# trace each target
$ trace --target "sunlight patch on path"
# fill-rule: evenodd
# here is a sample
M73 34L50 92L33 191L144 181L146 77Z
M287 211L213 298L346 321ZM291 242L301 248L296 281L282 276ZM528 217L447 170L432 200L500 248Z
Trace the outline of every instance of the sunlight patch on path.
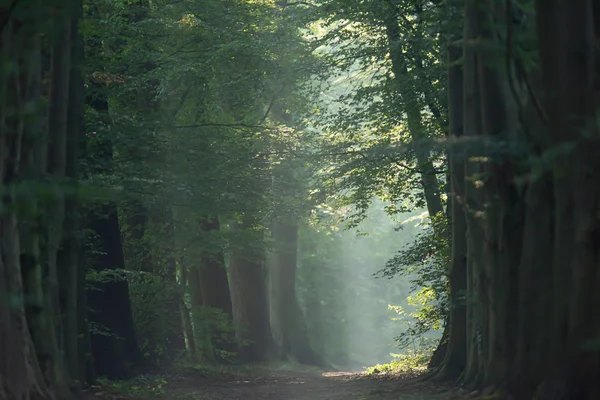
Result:
M341 372L337 371L339 372L325 372L321 374L324 377L345 377L352 376L356 375L356 373L348 372Z

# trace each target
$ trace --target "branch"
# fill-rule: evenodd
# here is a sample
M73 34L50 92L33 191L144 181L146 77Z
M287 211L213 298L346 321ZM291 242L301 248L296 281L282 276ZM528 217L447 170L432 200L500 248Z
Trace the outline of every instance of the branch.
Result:
M174 126L171 128L180 129L187 129L205 127L221 127L242 128L269 128L263 125L253 125L241 123L232 123L228 124L224 123L203 123L201 124L188 125L180 126Z
M297 6L304 5L302 6L313 7L319 7L315 4L312 4L308 2L304 1L297 1L289 3L285 1L283 2L281 2L275 3L283 7Z

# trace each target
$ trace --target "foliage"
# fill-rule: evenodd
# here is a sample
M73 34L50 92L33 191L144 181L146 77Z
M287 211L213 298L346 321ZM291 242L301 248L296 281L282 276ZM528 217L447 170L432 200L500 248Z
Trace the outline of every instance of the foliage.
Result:
M425 372L432 353L433 348L429 346L429 348L417 350L411 350L403 354L392 354L394 360L385 364L379 364L366 368L364 373L367 375L388 375L395 376L411 374L421 374Z
M86 72L94 84L89 87L92 97L105 96L110 106L109 116L88 109L90 138L87 157L89 165L98 165L103 143L110 142L113 153L107 169L92 171L90 179L102 186L119 186L126 189L120 199L120 219L127 269L145 271L149 276L130 282L133 308L142 348L153 360L166 354L165 334L179 327L172 304L178 290L172 274L174 260L187 260L178 264L185 269L201 267L198 262L204 254L229 254L236 249L263 246L264 221L272 211L273 195L270 186L271 167L278 162L277 152L283 143L286 151L300 144L298 134L274 121L273 110L280 104L297 119L304 112L310 89L303 86L305 77L313 70L314 60L299 30L306 16L303 10L288 9L270 1L229 1L211 0L203 2L113 2L91 1L86 4ZM235 338L235 327L223 312L205 307L192 307L186 295L197 331L217 332L228 337L208 338L199 333L196 345L202 348L213 347L213 342ZM199 228L206 216L216 216L223 221L219 231L205 232ZM249 231L234 231L230 222L241 220L250 214L255 224ZM215 347L222 359L233 359L234 355ZM303 199L292 199L290 207L302 207Z
M329 0L322 10L328 17L317 23L321 54L327 63L325 96L321 97L314 123L324 134L322 144L324 179L339 207L353 207L353 214L347 216L354 225L364 217L373 197L385 199L388 212L393 215L426 206L415 156L416 147L431 147L431 159L436 167L443 171L444 158L437 146L432 146L431 139L443 137L446 130L444 93L445 73L441 60L442 50L439 34L445 27L439 24L441 9L426 3L406 1L394 2L403 18L399 22L403 56L407 65L406 74L400 75L392 73L389 46L385 33L388 1L378 0L374 2L350 4L336 0ZM420 115L421 125L418 132L408 126L405 112L416 107ZM418 93L419 104L411 104L401 93L407 91Z
M440 330L445 322L448 309L448 284L447 271L450 257L448 239L448 232L445 219L439 218L432 223L424 222L424 230L417 234L415 241L406 246L392 258L388 260L384 268L377 272L378 277L391 279L398 275L406 277L411 281L411 291L416 294L407 298L407 303L417 309L413 313L407 313L401 308L393 309L409 327L395 338L400 347L414 346L415 340L422 341L429 332ZM433 229L434 223L437 229Z
M407 297L407 304L416 311L410 313L406 312L404 308L400 306L387 306L398 316L391 319L399 322L405 327L399 335L394 338L399 348L404 349L410 349L414 351L435 346L439 338L435 331L440 331L445 318L445 314L441 314L438 307L435 306L435 295L431 288L424 287L413 296Z
M443 8L428 2L401 1L397 2L380 1L354 4L333 0L327 2L320 11L328 16L312 25L315 39L321 46L318 51L328 68L320 77L325 79L324 95L320 97L313 121L315 128L321 131L319 177L330 196L329 203L334 209L343 210L338 221L344 221L346 229L357 228L364 219L371 216L368 211L376 198L384 201L386 213L395 219L402 219L403 215L426 206L422 166L417 161L416 153L424 148L437 174L445 170L445 153L435 141L447 134L446 117L444 43L450 28L447 18L442 18ZM404 249L388 260L377 276L398 279L408 279L412 284L411 290L430 289L432 295L421 300L420 310L406 315L401 335L394 335L402 347L442 325L448 309L448 283L446 275L450 251L446 215L437 215L433 221L422 223L423 228L413 242L404 245ZM398 8L399 19L391 22L398 25L401 49L391 49L386 32L390 23L388 4ZM392 64L390 51L401 51L405 69L401 76ZM445 193L445 177L440 174L438 192ZM417 128L414 122L407 116L416 109L419 120ZM447 198L440 196L443 205Z
M230 316L218 308L202 306L200 307L192 307L190 303L190 309L193 314L193 327L197 335L196 340L196 345L198 349L210 349L220 359L233 364L236 361L237 353L225 350L218 345L221 343L235 343L241 346L248 344L248 341L236 335L237 329L233 323Z
M172 303L179 289L172 280L154 274L146 273L129 279L129 287L132 306L132 313L139 345L143 355L157 365L173 361L182 355L173 352L173 346L170 340L176 335L181 337L180 318L177 304Z
M144 398L149 399L158 397L165 393L165 387L167 384L167 376L155 375L140 375L130 380L124 381L110 381L103 379L98 379L98 385L100 386L109 393L120 398Z
M408 68L403 75L393 71L387 35L387 1L379 0L370 5L333 0L317 3L232 0L176 1L87 0L81 4L84 15L68 14L81 25L83 59L65 67L65 76L82 72L82 99L70 98L54 73L63 58L45 42L54 36L44 31L44 42L35 53L43 59L32 63L27 74L44 76L44 82L26 92L69 98L62 118L72 124L76 143L67 162L79 166L73 173L81 222L87 230L107 210L119 220L114 230L95 235L111 235L118 245L99 248L97 236L70 243L76 230L65 222L66 233L56 238L55 252L85 244L85 260L72 266L82 268L88 291L119 286L131 305L138 345L146 361L163 366L176 359L185 346L174 343L181 337L183 309L191 310L196 348L214 350L220 359L233 361L235 353L219 348L219 341L238 342L241 330L222 309L200 305L205 300L197 292L192 305L188 272L204 267L206 257L224 255L223 276L232 253L248 249L263 253L273 211L302 218L298 295L313 341L330 360L344 365L385 357L398 327L391 322L386 304L420 305L416 333L433 327L443 290L437 275L443 242L412 225L400 233L392 226L402 212L410 214L427 207L416 153L427 146L427 159L440 170L445 167L445 154L431 143L445 134L442 52L437 23L441 11L427 2L400 1L403 18L399 23ZM371 276L398 248L411 242L418 233L419 241L401 263L419 266L407 271L417 285L433 288L405 301L409 291L405 280L375 282ZM90 322L85 333L114 339L124 340L99 323ZM161 387L160 382L144 381L127 389L137 396ZM415 106L419 108L420 129L410 127L405 116ZM300 188L292 193L273 184L276 173L284 181ZM208 232L202 224L211 217L222 220L220 228ZM83 297L77 313L83 322L96 311L86 308ZM91 261L110 254L115 265L92 265ZM34 116L41 125L59 116L53 112ZM58 304L66 283L60 287L45 300ZM82 106L85 124L70 114ZM61 186L59 195L45 193L53 201L70 192ZM419 95L412 103L403 95L408 89ZM65 55L78 52L78 46L64 47ZM57 217L72 210L63 204ZM248 221L244 229L234 229L236 224ZM67 287L81 296L69 279ZM385 334L390 340L370 340ZM85 197L79 189L91 189Z

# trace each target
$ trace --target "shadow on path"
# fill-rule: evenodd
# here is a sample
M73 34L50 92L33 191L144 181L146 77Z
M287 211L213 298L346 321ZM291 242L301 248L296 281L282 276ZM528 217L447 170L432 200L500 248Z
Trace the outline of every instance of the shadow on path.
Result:
M380 399L387 400L448 399L452 398L444 389L413 379L380 379L349 372L316 372L273 371L259 375L233 376L208 379L200 374L189 373L176 375L168 382L166 394L160 399L211 400L370 400Z

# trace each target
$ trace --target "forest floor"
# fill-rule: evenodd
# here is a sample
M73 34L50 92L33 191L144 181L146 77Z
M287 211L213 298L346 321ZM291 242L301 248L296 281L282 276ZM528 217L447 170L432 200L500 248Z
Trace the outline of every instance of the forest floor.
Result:
M113 399L158 400L393 400L413 400L458 399L457 394L446 386L436 386L409 376L377 375L366 375L362 373L342 372L296 371L290 370L286 371L265 368L245 373L208 375L198 371L187 371L158 376L147 376L137 383L128 383L127 390L115 390L114 383L112 389L104 390L94 395L95 399L109 398Z

